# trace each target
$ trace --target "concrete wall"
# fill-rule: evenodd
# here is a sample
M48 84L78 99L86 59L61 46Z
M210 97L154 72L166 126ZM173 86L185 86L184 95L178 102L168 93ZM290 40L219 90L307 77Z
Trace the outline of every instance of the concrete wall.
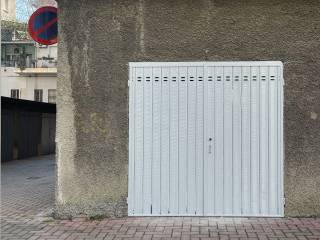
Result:
M128 61L185 61L272 60L284 61L285 71L285 192L286 199L285 214L289 216L301 216L320 215L320 77L320 47L319 43L320 21L320 1L283 0L279 1L245 0L236 1L210 0L165 0L161 1L143 0L90 0L59 0L60 35L59 50L57 153L58 151L57 213L62 215L82 213L112 216L126 215L128 147L128 110L127 99Z

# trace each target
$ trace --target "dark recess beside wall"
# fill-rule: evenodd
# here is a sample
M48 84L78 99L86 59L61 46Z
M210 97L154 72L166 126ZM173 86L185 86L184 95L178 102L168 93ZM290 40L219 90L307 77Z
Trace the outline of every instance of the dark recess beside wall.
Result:
M2 97L1 98L1 161L8 161L16 159L21 159L46 154L51 154L55 152L55 132L56 110L56 106L53 104L43 103L17 99Z

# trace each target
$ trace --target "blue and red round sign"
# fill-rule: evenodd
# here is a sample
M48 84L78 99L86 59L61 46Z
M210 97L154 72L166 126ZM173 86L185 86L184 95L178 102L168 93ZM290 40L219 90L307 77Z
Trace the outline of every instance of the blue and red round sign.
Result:
M51 45L57 43L58 30L57 15L57 8L53 7L43 7L38 9L31 15L31 16L29 20L28 27L29 33L32 38L37 42L44 45Z

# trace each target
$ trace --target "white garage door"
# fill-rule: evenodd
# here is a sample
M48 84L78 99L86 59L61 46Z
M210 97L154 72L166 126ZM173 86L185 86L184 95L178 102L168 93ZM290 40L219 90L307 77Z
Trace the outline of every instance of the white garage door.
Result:
M181 63L177 62L163 63L152 63L130 63L129 96L129 179L128 214L132 216L283 216L283 67L281 62L207 62Z

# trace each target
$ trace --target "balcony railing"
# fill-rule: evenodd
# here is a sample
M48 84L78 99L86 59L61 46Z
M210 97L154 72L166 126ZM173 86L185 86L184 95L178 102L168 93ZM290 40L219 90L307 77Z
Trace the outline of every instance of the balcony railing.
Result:
M1 60L1 67L13 67L17 68L21 65L19 60ZM24 64L23 64L25 68L32 68L36 67L36 61L34 60L29 60Z
M56 68L57 66L57 61L55 60L39 60L41 61L33 60L27 60L25 64L23 64L23 68ZM11 67L20 68L21 65L19 60L1 60L1 67Z

